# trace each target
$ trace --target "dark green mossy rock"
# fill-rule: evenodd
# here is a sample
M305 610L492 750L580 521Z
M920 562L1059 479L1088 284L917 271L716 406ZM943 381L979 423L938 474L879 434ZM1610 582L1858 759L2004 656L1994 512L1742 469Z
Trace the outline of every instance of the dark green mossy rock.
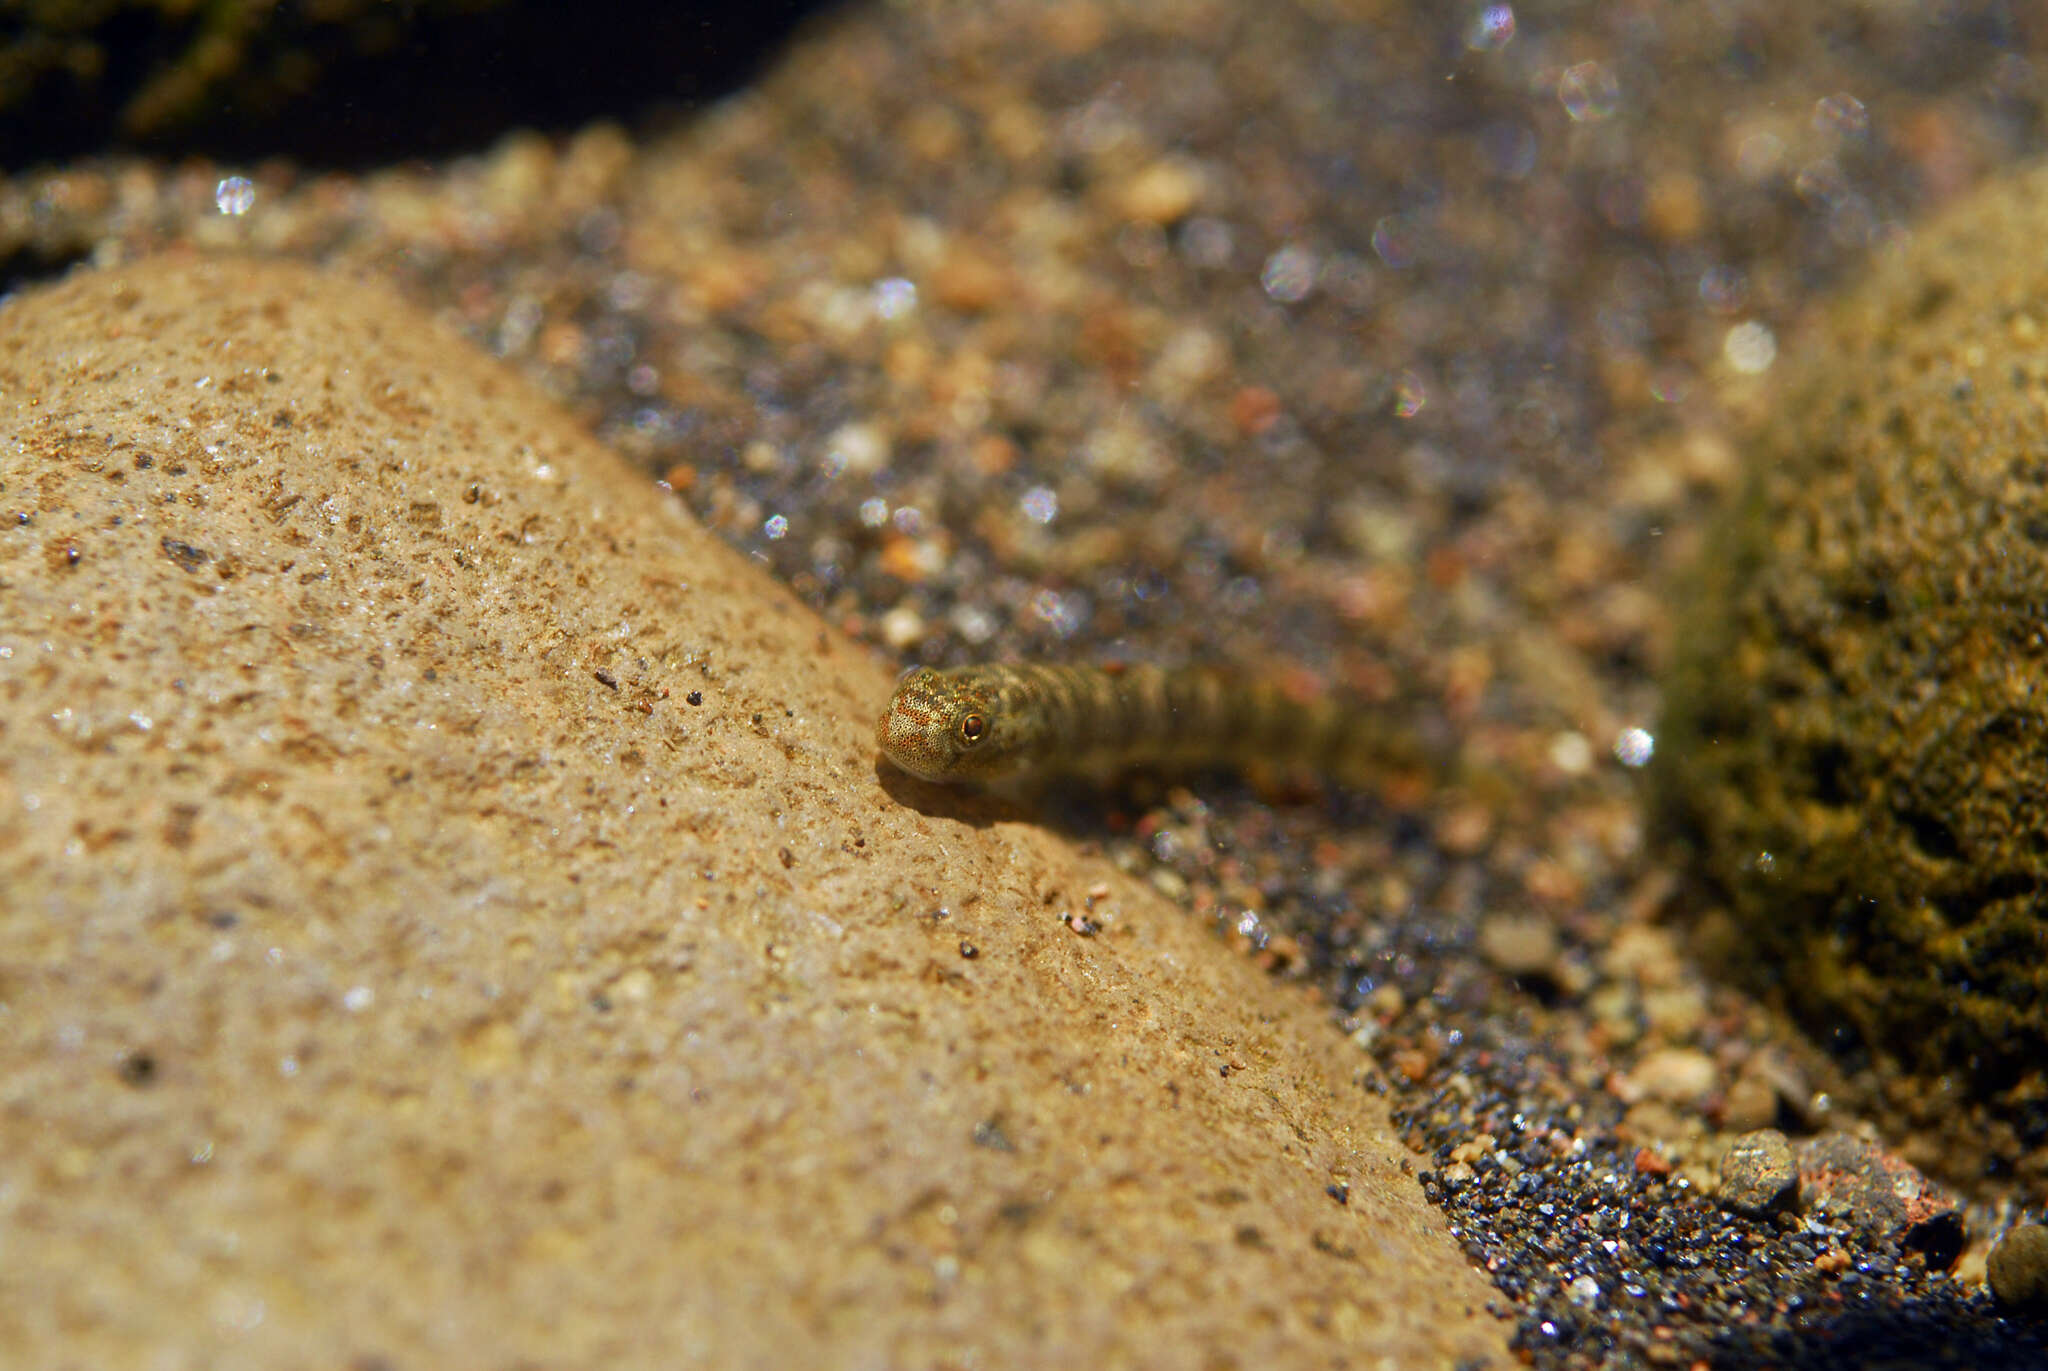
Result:
M1659 762L1667 810L1696 841L1703 870L1725 894L1740 931L1738 958L1831 1041L1860 1043L1919 1086L1921 1100L1964 1098L1998 1124L1987 1155L2010 1161L2048 1140L2043 1071L2048 1065L2048 175L2034 171L1989 189L1922 230L1829 315L1788 362L1800 371L1750 453L1751 483L1714 538L1683 604Z

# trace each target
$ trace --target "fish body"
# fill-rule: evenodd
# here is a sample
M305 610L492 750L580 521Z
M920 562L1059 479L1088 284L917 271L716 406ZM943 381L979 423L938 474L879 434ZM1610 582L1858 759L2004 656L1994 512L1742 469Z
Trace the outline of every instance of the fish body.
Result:
M895 768L935 782L999 782L1067 774L1103 774L1135 767L1190 769L1222 767L1316 772L1343 782L1388 761L1387 741L1367 712L1334 698L1300 699L1269 678L1204 667L1017 665L985 665L950 669L917 668L904 675L876 730L881 753Z

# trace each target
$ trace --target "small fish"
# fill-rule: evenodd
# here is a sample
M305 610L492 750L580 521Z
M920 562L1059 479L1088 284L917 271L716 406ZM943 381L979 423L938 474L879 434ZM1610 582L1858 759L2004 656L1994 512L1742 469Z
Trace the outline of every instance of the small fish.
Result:
M899 770L935 782L1001 782L1067 774L1102 774L1140 766L1179 769L1227 767L1281 773L1311 771L1345 783L1385 770L1405 748L1391 744L1375 715L1336 698L1298 699L1272 680L1207 668L1024 666L989 665L950 669L916 668L902 678L876 729L881 754Z

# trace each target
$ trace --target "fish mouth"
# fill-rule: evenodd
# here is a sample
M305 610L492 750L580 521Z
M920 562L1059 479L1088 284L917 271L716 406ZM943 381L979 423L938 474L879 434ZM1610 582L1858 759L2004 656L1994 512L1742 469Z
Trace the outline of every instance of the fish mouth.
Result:
M886 762L901 772L926 781L945 781L948 777L943 765L933 766L922 757L929 749L920 745L921 731L913 722L902 718L897 711L892 710L878 721L876 736L878 749Z

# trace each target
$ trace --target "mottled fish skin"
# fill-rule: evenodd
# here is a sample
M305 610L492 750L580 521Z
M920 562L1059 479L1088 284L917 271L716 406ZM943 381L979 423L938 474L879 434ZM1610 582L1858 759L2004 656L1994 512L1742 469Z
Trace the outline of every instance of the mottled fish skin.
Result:
M1256 767L1284 771L1315 771L1341 782L1388 762L1387 739L1362 710L1331 699L1298 700L1270 680L1206 668L1027 666L990 665L950 669L916 668L904 676L876 729L881 754L901 771L935 782L994 782L1064 774L1104 773L1138 765L1173 768Z

